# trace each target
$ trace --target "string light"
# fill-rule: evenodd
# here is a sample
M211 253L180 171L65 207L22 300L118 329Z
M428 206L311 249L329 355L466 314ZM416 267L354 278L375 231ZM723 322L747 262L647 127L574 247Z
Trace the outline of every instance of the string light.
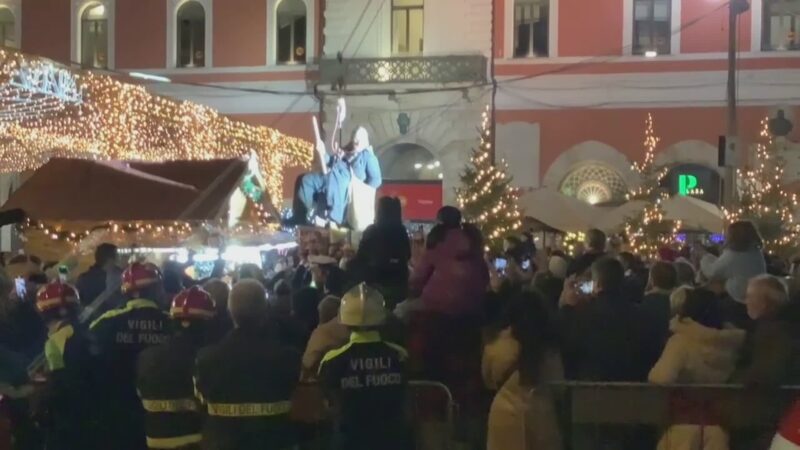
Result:
M457 202L467 220L476 223L487 240L487 248L497 250L501 248L503 239L521 228L522 215L518 207L519 191L510 185L512 178L508 173L508 167L504 160L497 165L492 164L490 156L491 148L491 133L489 125L490 116L488 106L482 114L480 144L473 152L470 163L461 175L462 187L457 190Z
M0 105L5 112L0 117L0 172L19 172L36 169L52 157L89 159L157 162L179 160L203 160L237 158L256 152L267 185L266 190L274 203L282 199L284 168L290 166L307 167L312 162L313 146L308 141L284 135L274 129L249 125L220 116L214 109L186 101L180 101L152 95L142 86L123 83L109 77L89 72L78 75L56 67L49 61L26 57L19 53L0 49ZM46 83L58 79L58 89L44 90ZM11 103L18 105L10 109L3 106Z
M729 210L722 208L728 224L741 220L749 220L755 223L762 236L766 250L770 253L778 253L782 254L795 250L800 238L800 225L794 220L798 205L797 195L783 190L783 178L785 162L779 153L769 131L768 118L763 118L761 122L760 139L755 148L755 167L737 171L739 201L736 209Z
M643 200L647 203L643 211L637 215L628 218L624 228L632 251L642 256L654 258L661 247L673 245L676 241L676 237L681 228L681 221L666 221L662 202L667 199L668 195L660 190L661 183L668 172L668 168L655 166L655 151L661 139L655 135L653 116L649 112L645 124L645 138L643 143L645 150L645 156L641 163L635 161L630 168L640 177L640 185L630 190L626 196L626 200Z

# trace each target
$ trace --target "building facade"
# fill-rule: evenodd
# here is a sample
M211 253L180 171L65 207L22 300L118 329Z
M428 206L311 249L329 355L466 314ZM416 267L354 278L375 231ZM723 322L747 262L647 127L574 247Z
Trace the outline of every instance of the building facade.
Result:
M443 179L445 200L452 200L462 169L477 141L481 115L491 102L496 81L496 155L506 160L519 188L552 187L591 202L617 201L634 181L629 164L643 156L644 119L651 112L660 141L657 161L699 174L702 183L713 183L717 174L717 138L724 133L729 8L724 0L359 0L0 0L0 33L6 45L61 62L124 74L136 72L168 78L170 82L148 82L151 89L159 93L206 104L236 119L280 129L288 134L313 140L312 115L320 115L329 130L339 95L348 99L348 113L343 140L356 125L366 125L388 180ZM750 0L749 9L738 16L738 125L742 148L756 140L762 118L775 116L780 109L789 121L800 120L800 0ZM787 149L800 139L800 126L786 135ZM297 170L287 176L286 198Z

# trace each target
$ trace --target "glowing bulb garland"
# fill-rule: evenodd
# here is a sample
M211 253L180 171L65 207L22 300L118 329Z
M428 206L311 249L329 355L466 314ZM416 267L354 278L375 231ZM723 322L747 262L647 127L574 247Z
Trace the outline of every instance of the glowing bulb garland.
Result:
M470 163L461 175L462 187L457 190L457 201L466 220L473 222L480 228L486 240L487 248L494 250L499 250L505 237L520 230L522 215L518 208L518 191L510 185L511 177L507 172L508 166L502 160L500 167L492 164L490 159L491 145L491 133L489 125L489 113L488 106L482 115L480 145L473 151Z
M33 100L11 109L3 107L13 95L26 95L24 91L9 84L24 70L36 72L61 71L47 61L0 49L0 107L5 111L0 117L0 172L15 172L36 169L52 157L159 162L163 161L225 159L246 156L252 151L258 155L270 200L278 204L282 199L284 167L293 166L307 167L312 162L313 148L310 142L284 135L273 129L248 125L228 119L210 108L190 102L173 100L149 94L143 86L122 83L107 76L89 73L72 75L82 100L73 104L39 93Z

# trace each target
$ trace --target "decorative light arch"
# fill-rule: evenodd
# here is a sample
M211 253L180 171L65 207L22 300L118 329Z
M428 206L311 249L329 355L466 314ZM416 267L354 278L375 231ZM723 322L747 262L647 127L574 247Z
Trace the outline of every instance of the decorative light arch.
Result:
M578 198L589 203L594 204L618 201L623 201L628 190L627 184L619 173L605 164L593 162L581 165L569 173L560 184L559 190L566 195Z

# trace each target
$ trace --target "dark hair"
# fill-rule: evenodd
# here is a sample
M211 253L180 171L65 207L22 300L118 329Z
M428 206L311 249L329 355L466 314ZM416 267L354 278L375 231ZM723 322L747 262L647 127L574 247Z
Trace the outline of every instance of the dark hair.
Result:
M426 249L430 250L436 247L440 243L444 241L446 234L449 229L443 225L439 224L435 224L431 229L426 238L425 243Z
M591 267L592 277L594 281L600 285L604 291L615 292L620 290L622 286L624 278L624 270L620 261L612 257L601 257L594 262Z
M397 224L402 224L402 206L400 200L395 197L381 197L378 201L376 212L376 224L380 225Z
M551 325L548 311L541 296L535 292L528 291L518 293L512 297L504 313L505 326L510 326L513 337L520 343L519 363L520 383L524 386L534 386L538 381L547 351L556 347L554 334Z
M718 329L721 329L723 325L723 319L721 310L719 306L719 300L713 292L704 288L687 289L685 300L678 315L681 318L688 318L706 327Z
M320 300L318 293L315 289L305 288L294 293L292 300L292 315L301 322L307 331L311 332L318 324L319 317L317 308Z
M650 268L650 278L654 288L663 289L669 290L674 289L677 283L677 272L673 264L663 261L655 261Z
M108 261L116 258L118 250L117 246L109 243L102 243L96 247L94 258L96 265L101 266L105 265Z
M345 272L338 267L332 266L327 268L327 274L324 287L325 294L340 297L344 296L347 284L347 278Z
M677 277L677 284L688 285L694 285L696 273L692 265L689 263L682 261L677 261L672 264L675 269Z
M586 242L589 248L596 251L604 251L605 249L607 239L606 234L602 231L596 228L592 228L587 231L586 236Z
M482 233L476 225L469 223L462 224L462 229L466 235L470 243L470 255L482 258L484 254L484 241Z
M634 270L638 264L638 258L630 252L624 251L618 254L618 257L623 266L624 269L629 270Z
M448 228L456 228L461 225L462 217L460 210L452 206L443 206L437 213L437 222L442 225Z
M726 243L727 247L734 251L741 252L750 250L754 248L761 248L763 243L760 235L755 225L750 221L737 221L729 224L726 234Z

